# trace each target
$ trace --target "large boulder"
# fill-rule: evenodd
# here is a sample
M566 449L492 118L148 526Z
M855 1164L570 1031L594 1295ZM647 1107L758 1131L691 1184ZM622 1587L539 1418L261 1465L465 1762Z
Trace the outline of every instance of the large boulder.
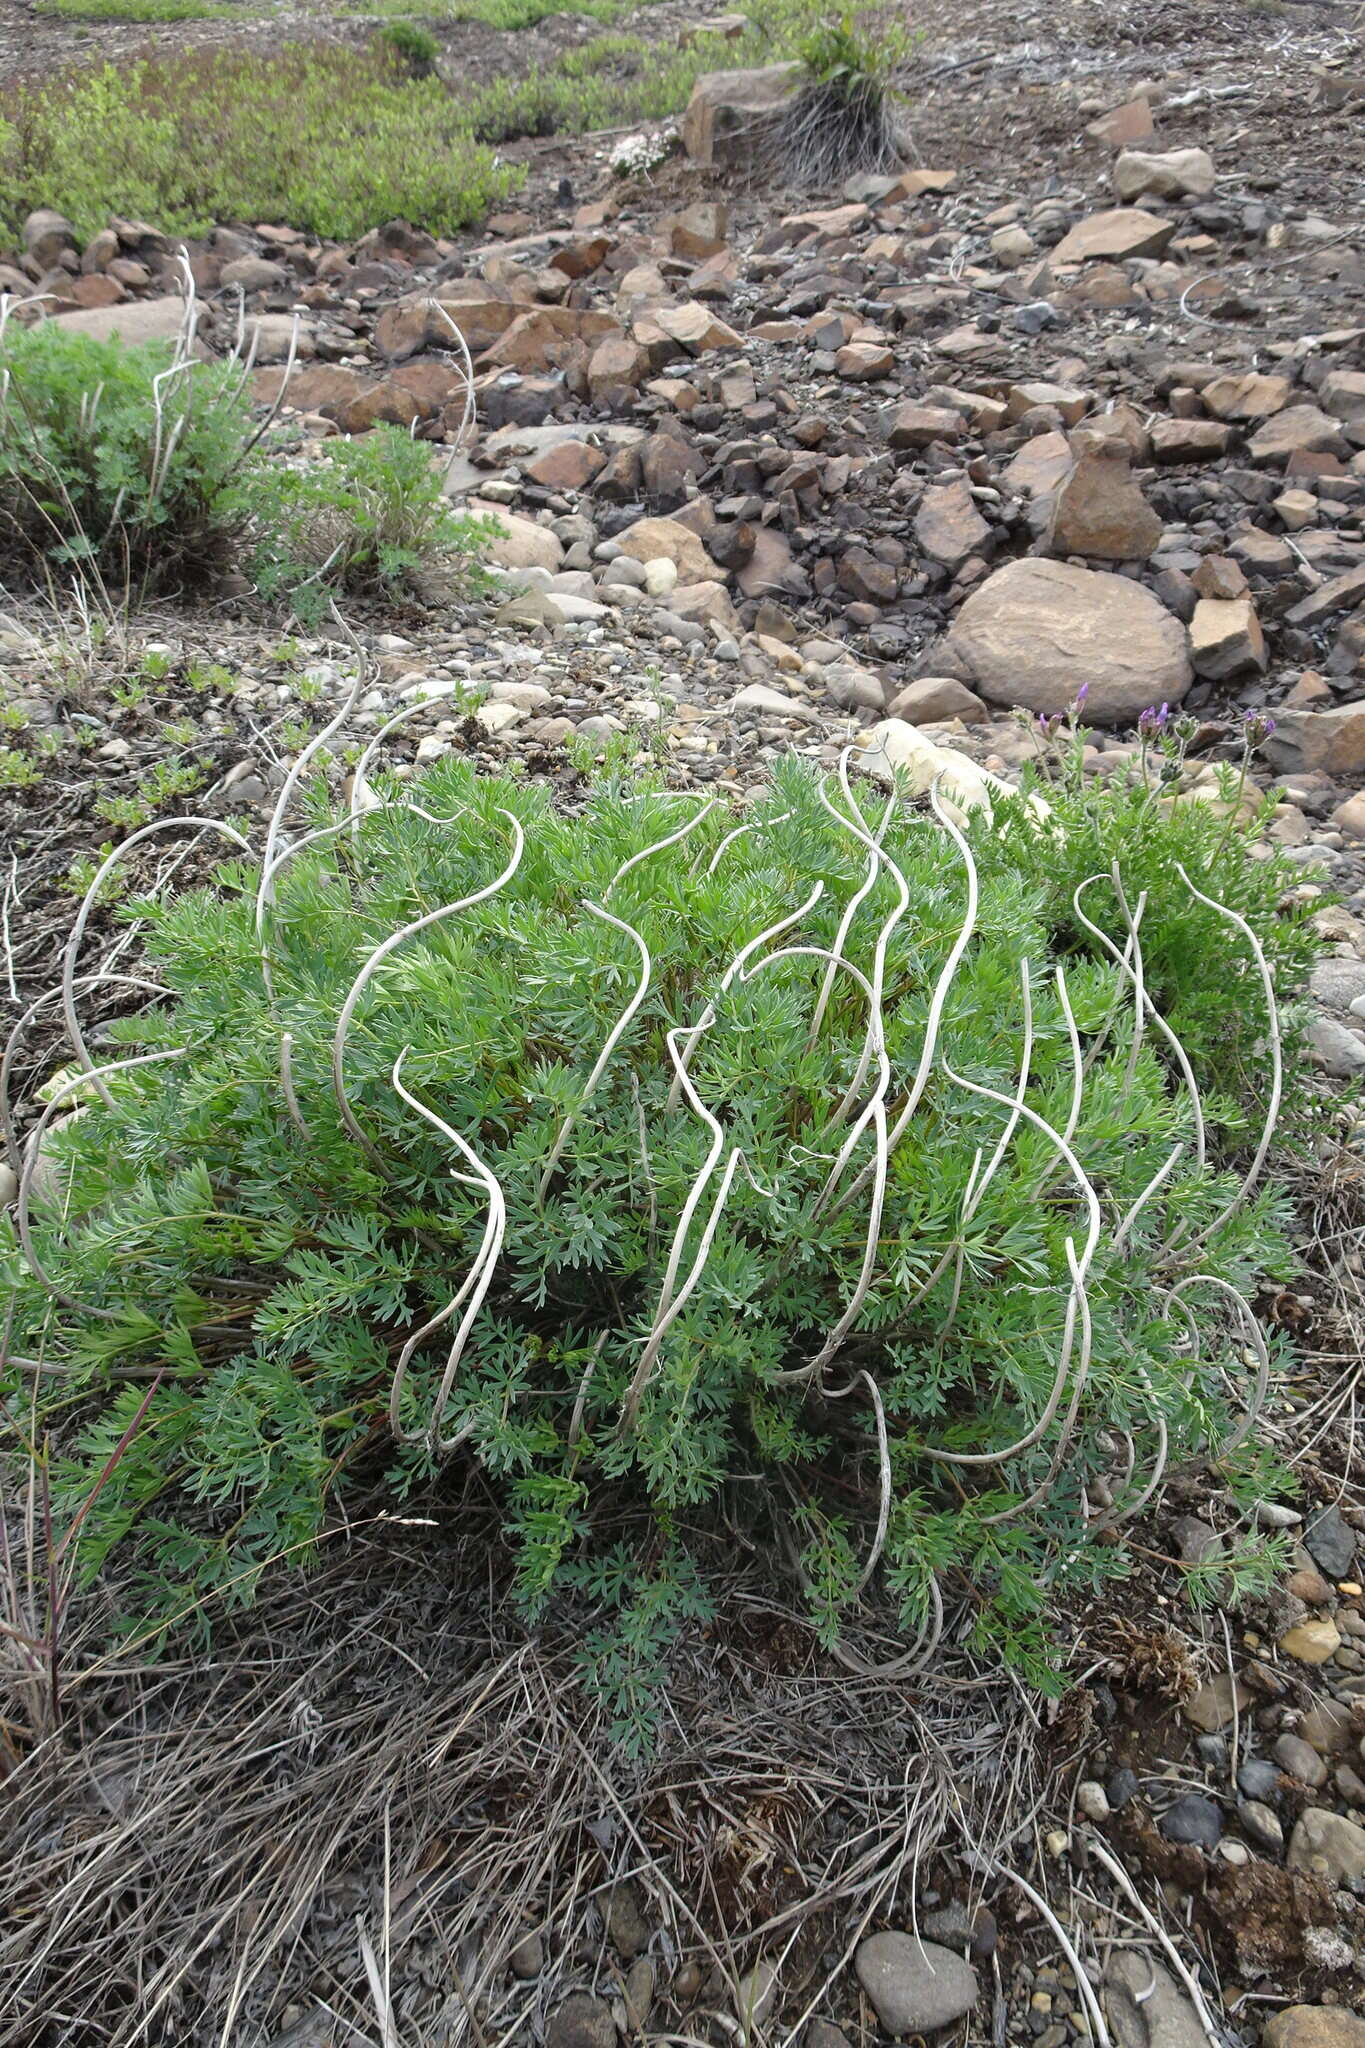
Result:
M944 674L943 662L990 702L1050 714L1063 710L1087 684L1086 721L1097 725L1130 723L1148 705L1179 702L1192 682L1186 630L1147 589L1126 577L1041 558L1022 558L1000 568L966 600L935 659Z
M681 123L682 140L689 156L701 166L721 168L750 165L774 139L788 104L806 75L801 63L789 62L757 69L702 74L697 80Z

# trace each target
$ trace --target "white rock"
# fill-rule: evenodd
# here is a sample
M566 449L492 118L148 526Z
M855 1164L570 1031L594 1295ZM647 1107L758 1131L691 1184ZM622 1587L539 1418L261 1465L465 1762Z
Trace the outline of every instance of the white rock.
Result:
M679 574L677 565L667 558L659 557L644 563L644 585L650 596L661 599L670 596L678 584Z

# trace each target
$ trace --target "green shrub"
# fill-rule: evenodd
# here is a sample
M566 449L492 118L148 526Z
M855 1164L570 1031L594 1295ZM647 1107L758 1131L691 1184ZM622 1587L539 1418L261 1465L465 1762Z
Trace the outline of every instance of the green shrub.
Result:
M16 1354L43 1358L38 1424L61 1434L60 1508L93 1498L79 1536L87 1573L127 1538L140 1564L135 1620L150 1625L213 1591L241 1600L273 1558L306 1556L327 1516L383 1473L401 1499L457 1452L500 1492L526 1614L571 1594L600 1611L584 1652L638 1737L671 1630L705 1609L707 1560L739 1522L781 1579L795 1563L825 1641L849 1623L872 1561L907 1630L922 1625L940 1589L971 1639L1049 1683L1048 1606L1059 1590L1124 1570L1122 1538L1090 1539L1138 1502L1161 1459L1216 1454L1249 1398L1250 1356L1232 1299L1192 1274L1246 1289L1291 1271L1274 1190L1236 1199L1271 1087L1259 968L1240 926L1194 897L1175 864L1258 932L1282 995L1303 979L1308 941L1275 907L1288 870L1247 858L1205 806L1161 814L1145 790L1055 789L1046 833L1017 798L969 835L980 891L974 918L964 849L919 808L893 808L880 864L869 843L885 799L864 794L856 833L796 763L746 812L607 782L570 813L539 788L446 761L344 831L301 844L257 906L258 866L224 866L217 891L141 907L165 1007L117 1030L121 1043L169 1057L125 1070L53 1144L59 1208L31 1207L42 1286L9 1240ZM1071 881L1094 859L1085 914L1125 948L1111 859L1139 924L1146 988L1196 1065L1213 1061L1229 1083L1203 1095L1208 1166L1197 1168L1194 1100L1152 1021L1136 1043L1128 985L1071 909ZM918 1073L923 1089L891 1158L880 1216L868 1180L880 1101L894 1124ZM878 985L889 1080L869 1026ZM671 1099L684 1050L696 1099Z
M434 77L416 80L398 52L376 40L363 50L312 43L287 46L267 56L226 50L96 68L17 92L0 130L0 236L16 237L24 216L37 205L60 205L83 236L99 230L113 213L148 219L169 233L201 234L224 219L283 221L321 235L348 239L399 215L440 234L468 226L520 187L522 170L498 162L472 137L461 99Z
M39 0L37 12L77 21L108 21L130 23L170 22L219 18L249 19L256 10L249 6L218 4L218 0Z
M380 32L378 40L393 50L417 78L429 76L435 71L439 53L439 44L430 32L411 21L399 19L385 26Z
M12 323L0 338L0 560L6 575L41 584L52 575L65 582L73 570L119 590L167 590L224 567L244 520L237 494L250 433L248 409L235 368L190 361L173 370L176 354L170 343L131 347L74 333L53 322L22 330Z
M798 41L797 49L811 80L785 113L779 149L785 171L801 185L820 186L835 184L857 172L890 170L902 160L905 140L891 88L894 71L912 45L908 35L871 36L857 32L848 13L835 22L823 22Z
M442 494L432 448L387 425L360 439L328 442L321 461L300 469L283 469L259 449L239 365L179 361L170 345L100 342L50 323L4 335L0 387L0 571L35 586L85 577L101 595L136 597L193 584L242 562L260 596L315 624L335 595L394 595L420 565L433 564L472 585L476 558L487 538L486 526L455 514Z
M274 469L258 473L251 495L253 539L248 563L253 583L268 600L286 600L304 623L318 623L333 593L354 596L397 595L416 571L435 562L471 587L477 581L476 564L490 537L490 524L456 514L445 497L431 447L393 425L380 425L362 438L324 442L321 461L303 470Z

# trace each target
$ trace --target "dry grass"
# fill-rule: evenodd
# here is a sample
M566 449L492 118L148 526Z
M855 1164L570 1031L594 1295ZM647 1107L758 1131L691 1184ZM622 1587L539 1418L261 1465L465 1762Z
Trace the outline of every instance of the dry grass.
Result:
M20 2048L271 2042L301 2007L332 2023L317 2039L383 2041L385 2031L402 2048L495 2047L540 2024L569 1989L619 1990L602 1933L601 1900L614 1883L634 1878L644 1894L662 2000L652 2031L710 2032L704 2015L667 2006L673 1964L692 1956L711 1977L701 2002L734 2009L730 1987L760 1954L782 1963L779 2041L824 1997L826 1984L864 1928L896 1912L909 1918L939 1847L992 1851L1037 1808L1032 1709L1007 1681L984 1688L960 1668L929 1687L850 1678L816 1656L808 1630L737 1577L717 1628L678 1658L661 1752L649 1767L627 1767L610 1750L598 1705L574 1683L570 1631L532 1641L516 1625L491 1571L484 1511L474 1502L419 1527L378 1520L343 1534L311 1579L277 1574L256 1609L219 1625L211 1657L147 1670L106 1661L69 1672L63 1727L33 1747L10 1777L0 1885L0 2044ZM543 1934L548 1966L532 1984L508 1976L508 1952L529 1932Z

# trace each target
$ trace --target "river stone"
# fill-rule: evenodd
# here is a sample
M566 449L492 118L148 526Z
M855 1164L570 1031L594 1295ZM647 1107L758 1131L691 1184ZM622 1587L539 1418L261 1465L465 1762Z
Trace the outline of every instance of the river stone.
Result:
M901 1931L884 1931L861 1942L855 1957L855 1971L886 2032L897 2037L945 2028L971 2009L979 1995L975 1969L951 1950Z
M1192 2002L1162 1965L1144 1953L1117 1951L1110 1960L1103 1979L1104 2004L1119 2048L1208 2048L1205 2032Z
M939 652L978 693L993 703L1050 714L1064 710L1086 683L1085 720L1093 725L1130 723L1148 705L1179 702L1189 687L1192 675L1185 629L1149 591L1127 577L1040 558L1021 558L998 569L964 603Z
M1312 1870L1323 1864L1328 1878L1343 1886L1365 1877L1365 1829L1355 1822L1324 1808L1309 1807L1304 1811L1293 1830L1286 1859L1287 1868Z
M1344 1520L1338 1507L1330 1506L1312 1518L1305 1528L1303 1539L1306 1548L1321 1571L1331 1580L1338 1581L1349 1578L1354 1565L1357 1543L1356 1534Z
M1262 2037L1264 2048L1365 2048L1365 2019L1344 2008L1296 2005L1276 2013L1267 2021Z

